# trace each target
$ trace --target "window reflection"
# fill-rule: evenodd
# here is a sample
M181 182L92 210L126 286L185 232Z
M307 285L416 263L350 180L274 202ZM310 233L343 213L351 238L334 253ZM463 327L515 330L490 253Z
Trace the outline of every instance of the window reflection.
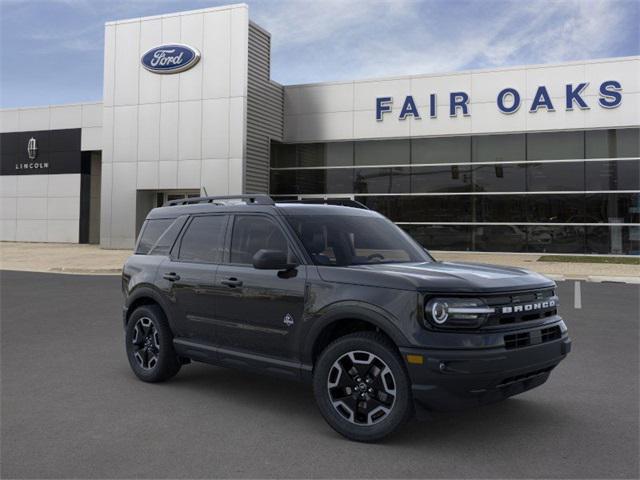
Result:
M446 166L415 167L411 167L411 193L467 192L472 190L472 184L471 167L456 165Z
M396 167L392 168L374 168L356 169L354 174L353 193L402 193L409 192L411 187L410 174L410 169L407 167Z

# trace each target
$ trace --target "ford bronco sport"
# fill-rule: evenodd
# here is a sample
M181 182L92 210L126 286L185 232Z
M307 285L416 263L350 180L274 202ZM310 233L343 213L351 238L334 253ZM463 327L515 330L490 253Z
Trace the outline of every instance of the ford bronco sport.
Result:
M122 279L127 357L134 372L142 381L155 382L171 379L184 364L194 361L248 369L311 383L320 412L330 426L349 439L375 442L398 428L416 411L453 409L497 401L541 385L571 349L566 327L559 314L555 283L541 275L523 269L435 261L427 251L386 218L353 201L334 201L338 204L276 203L266 195L232 197L206 197L173 201L148 213L134 253L124 265Z

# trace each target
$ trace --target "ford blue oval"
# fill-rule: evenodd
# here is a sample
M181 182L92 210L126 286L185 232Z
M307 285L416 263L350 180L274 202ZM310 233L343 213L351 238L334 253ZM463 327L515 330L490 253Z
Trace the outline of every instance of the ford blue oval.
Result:
M154 73L165 74L182 72L194 66L200 60L200 52L196 49L187 45L177 44L170 44L155 47L147 51L141 58L141 62L144 68Z

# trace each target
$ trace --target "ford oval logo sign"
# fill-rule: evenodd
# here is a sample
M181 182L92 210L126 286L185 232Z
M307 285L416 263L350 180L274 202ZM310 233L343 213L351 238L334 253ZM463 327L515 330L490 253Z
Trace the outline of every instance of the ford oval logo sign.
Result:
M199 62L200 56L200 52L196 49L187 45L179 44L169 44L155 47L143 54L141 58L141 62L144 68L154 73L165 74L178 73L189 69Z

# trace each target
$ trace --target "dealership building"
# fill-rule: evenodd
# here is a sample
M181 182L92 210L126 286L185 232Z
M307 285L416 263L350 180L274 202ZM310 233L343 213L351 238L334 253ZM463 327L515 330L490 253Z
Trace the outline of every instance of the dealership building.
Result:
M442 250L622 254L640 254L640 56L460 72L296 85L280 85L270 79L270 34L250 20L248 6L237 5L106 23L105 27L103 102L0 110L0 234L3 241L98 243L104 248L131 248L148 210L169 200L193 196L269 193L276 199L336 198L353 199L386 215L428 248Z

